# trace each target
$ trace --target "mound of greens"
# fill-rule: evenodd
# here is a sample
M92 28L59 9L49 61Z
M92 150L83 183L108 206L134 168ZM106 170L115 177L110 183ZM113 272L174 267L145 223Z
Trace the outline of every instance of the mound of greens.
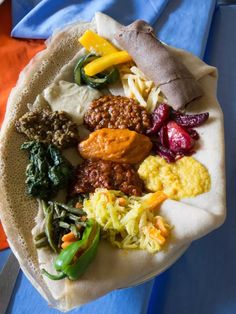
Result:
M51 198L57 194L58 190L67 186L69 181L72 177L73 169L72 165L63 157L57 147L51 144L49 145L39 142L33 141L29 141L31 142L26 142L21 145L21 149L29 151L29 156L30 162L26 169L26 177L27 191L29 195L43 199L47 199Z

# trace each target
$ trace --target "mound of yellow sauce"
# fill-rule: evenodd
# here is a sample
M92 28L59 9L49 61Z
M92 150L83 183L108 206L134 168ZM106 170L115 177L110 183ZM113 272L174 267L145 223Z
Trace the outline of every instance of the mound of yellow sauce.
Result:
M192 157L184 157L180 159L174 163L168 163L162 158L158 156L149 156L142 162L138 170L139 177L145 182L145 186L148 190L153 192L158 191L163 191L169 198L177 200L189 197L193 197L206 192L210 190L211 183L210 176L207 169L200 163Z

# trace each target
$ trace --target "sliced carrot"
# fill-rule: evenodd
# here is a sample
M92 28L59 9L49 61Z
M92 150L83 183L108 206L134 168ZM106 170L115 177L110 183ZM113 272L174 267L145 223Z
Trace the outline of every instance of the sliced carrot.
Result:
M118 202L120 206L126 206L127 204L127 203L126 199L125 199L121 197L119 199L118 197Z
M163 192L162 191L158 191L154 193L148 198L149 199L144 200L143 205L145 209L149 210L153 210L157 209L160 204L165 200L167 199L167 195Z
M164 236L163 238L163 236L159 234L157 238L159 243L162 245L164 244L166 240Z
M150 237L158 240L158 242L162 245L164 244L166 240L165 237L160 234L160 230L159 232L155 227L151 227L153 228L150 228L149 233Z
M169 235L169 231L168 230L165 226L162 218L161 217L157 217L156 226L160 229L161 233L164 237L167 237Z
M61 244L61 248L64 249L70 245L70 244L75 243L73 241L71 242L67 241L69 242L64 242Z
M62 241L65 242L71 242L76 241L76 238L73 232L71 232L66 234L62 237Z

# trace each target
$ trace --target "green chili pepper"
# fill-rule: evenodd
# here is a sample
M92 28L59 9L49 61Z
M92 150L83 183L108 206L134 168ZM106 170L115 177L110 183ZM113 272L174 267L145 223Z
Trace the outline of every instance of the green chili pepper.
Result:
M90 54L80 57L74 69L74 80L78 85L82 85L83 83L82 79L81 70L83 66L91 61L92 61L97 58L97 56L93 54Z
M74 72L74 78L75 82L79 85L81 85L84 83L88 85L93 88L98 89L104 88L107 84L112 83L114 83L119 77L119 71L115 68L113 66L109 72L104 72L100 73L95 76L87 76L83 68L86 64L99 57L93 54L88 54L88 55L81 57L78 61L75 67Z
M95 257L97 252L98 245L100 237L100 227L98 226L94 237L91 243L91 244L86 250L78 259L78 261L74 264L66 266L64 270L64 274L65 272L70 280L75 280L81 277L85 272L92 261Z
M72 280L76 280L85 272L87 268L94 258L96 254L100 236L100 228L98 224L93 220L89 219L86 227L83 233L82 239L73 243L63 250L62 250L55 261L54 266L58 273L57 275L53 275L49 273L45 270L43 270L43 274L53 280L59 280L66 277Z
M54 275L49 273L44 269L42 269L42 274L46 275L46 276L52 280L60 280L67 277L67 275L63 273L62 272L57 274L58 275Z
M103 72L96 76L92 76L92 77L86 75L84 70L83 67L81 70L81 74L84 82L91 87L96 89L100 89L105 87L106 85L110 83L114 83L119 77L119 73L117 69L116 68L112 68L108 73ZM98 76L103 76L101 77Z

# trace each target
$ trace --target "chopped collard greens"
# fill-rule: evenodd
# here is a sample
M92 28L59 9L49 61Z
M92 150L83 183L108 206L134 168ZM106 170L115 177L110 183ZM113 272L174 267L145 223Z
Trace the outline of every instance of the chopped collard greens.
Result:
M65 159L57 148L57 147L51 144L49 145L39 142L33 141L29 141L31 142L26 142L21 145L21 149L29 151L29 156L30 162L26 169L26 177L27 191L29 195L43 199L47 199L51 198L56 195L59 189L66 187L72 176L73 168L71 164Z

